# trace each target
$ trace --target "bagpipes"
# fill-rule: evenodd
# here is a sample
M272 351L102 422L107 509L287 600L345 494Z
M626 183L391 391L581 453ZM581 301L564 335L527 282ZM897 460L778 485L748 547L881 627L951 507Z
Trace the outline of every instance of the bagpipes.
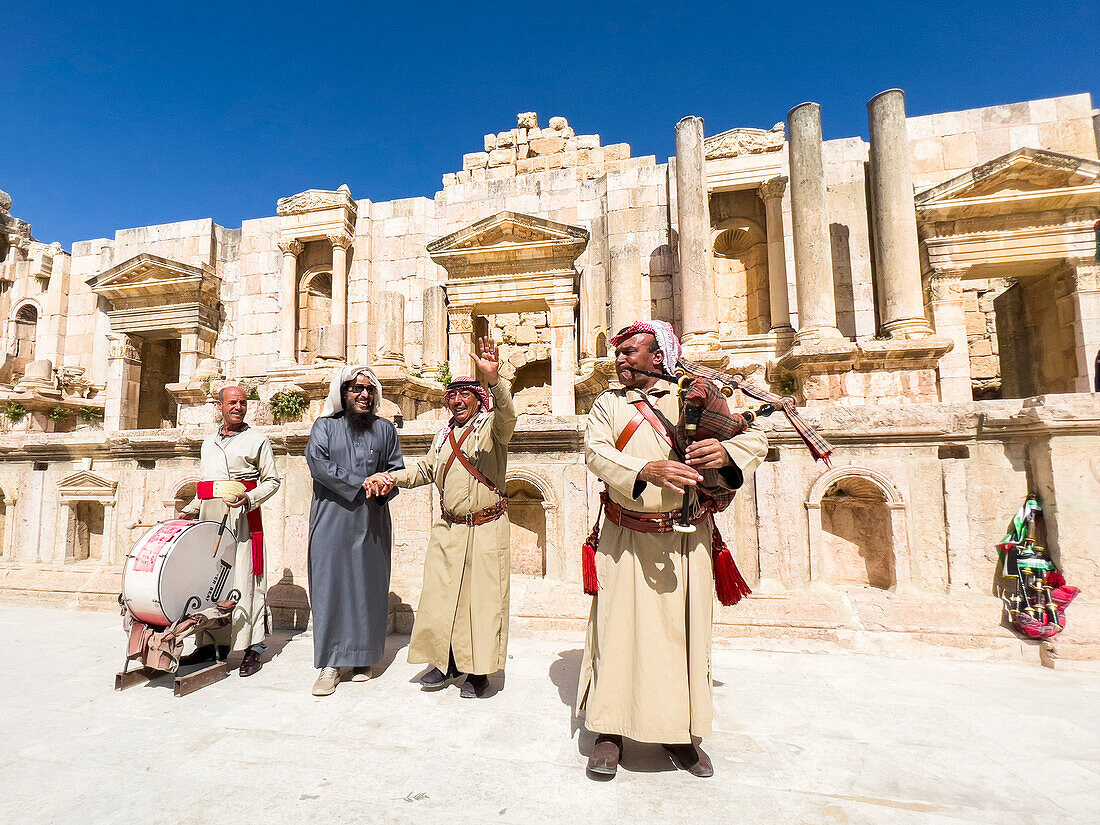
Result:
M1014 518L1004 539L997 545L1004 577L1016 580L1015 590L1009 589L1004 595L1005 607L1012 625L1020 632L1032 639L1048 639L1061 632L1065 626L1065 609L1080 592L1079 588L1067 585L1064 576L1057 570L1045 548L1037 543L1037 517L1043 513L1035 495L1030 495Z
M755 419L782 410L815 458L828 462L833 447L799 416L792 397L778 395L746 383L740 374L727 374L681 358L675 375L632 369L633 372L676 384L681 412L676 426L668 433L674 451L681 461L686 461L687 448L695 441L707 439L728 440L746 430ZM732 502L736 494L725 482L719 469L703 469L703 482L696 488L686 488L678 520L671 529L685 533L694 532L701 515L723 512ZM712 549L716 594L723 605L732 606L751 593L717 527L712 519ZM598 547L600 515L582 549L582 568L585 592L593 596L598 590L594 553ZM738 413L730 412L728 400L737 389L751 398L765 402L761 406Z

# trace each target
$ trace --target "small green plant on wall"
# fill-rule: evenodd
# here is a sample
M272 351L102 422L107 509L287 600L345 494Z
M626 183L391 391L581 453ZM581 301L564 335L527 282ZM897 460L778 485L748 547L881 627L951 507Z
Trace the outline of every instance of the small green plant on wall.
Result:
M91 423L102 421L104 417L103 411L93 407L81 407L79 411L79 416L83 421Z
M308 406L308 402L301 395L291 392L281 391L274 394L270 401L270 405L273 417L277 422L294 421L299 420Z
M61 407L54 407L47 412L47 416L53 423L58 423L65 419L68 415L68 411Z
M10 402L0 408L0 414L8 418L12 423L16 424L23 420L28 415L28 410L21 404L17 402Z
M785 396L793 396L797 390L797 380L794 374L789 372L784 372L777 376L775 380L771 382L775 393Z
M444 385L451 383L453 379L450 368L449 361L445 361L439 366L438 377L439 381Z

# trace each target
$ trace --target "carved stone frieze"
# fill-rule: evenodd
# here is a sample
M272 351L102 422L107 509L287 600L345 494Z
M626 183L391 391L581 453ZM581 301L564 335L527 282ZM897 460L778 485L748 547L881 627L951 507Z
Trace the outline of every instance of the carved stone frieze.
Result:
M350 193L350 189L345 185L334 191L315 189L310 189L292 196L279 199L277 203L277 215L282 216L288 216L326 209L339 208L345 208L354 213L357 209L356 204Z
M704 144L707 160L778 151L782 149L785 138L785 125L781 122L776 124L769 130L745 127L728 130L705 139Z

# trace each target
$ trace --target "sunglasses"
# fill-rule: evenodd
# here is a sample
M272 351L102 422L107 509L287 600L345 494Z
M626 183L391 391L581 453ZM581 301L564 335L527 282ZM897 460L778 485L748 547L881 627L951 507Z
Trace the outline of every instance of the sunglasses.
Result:
M373 385L363 385L353 384L348 387L348 393L352 395L359 395L365 392L371 395L374 391Z

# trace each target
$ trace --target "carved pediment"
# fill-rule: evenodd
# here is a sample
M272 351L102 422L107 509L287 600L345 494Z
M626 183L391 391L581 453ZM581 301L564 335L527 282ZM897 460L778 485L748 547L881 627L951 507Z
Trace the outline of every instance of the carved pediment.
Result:
M103 503L114 503L118 482L104 477L88 469L82 469L60 480L58 484L59 495L62 501L97 501Z
M351 195L350 188L345 184L334 190L310 189L288 197L280 198L277 202L277 215L282 216L296 215L311 212L336 208L344 208L350 210L354 214L357 210L357 205Z
M113 332L149 336L173 336L182 330L199 329L216 330L218 326L220 279L207 263L196 266L142 253L88 280L93 292L107 299L112 307L109 313Z
M1021 148L982 165L917 195L916 202L918 209L944 206L956 201L974 202L979 199L1008 199L1018 195L1023 200L1031 200L1027 193L1039 193L1083 187L1096 186L1100 177L1100 162L1038 149Z
M745 127L734 128L709 137L704 140L705 156L707 160L735 157L742 155L757 154L782 150L785 139L784 122L776 123L770 130Z
M452 272L476 264L484 266L499 265L503 266L514 265L521 270L536 266L546 269L570 269L588 243L589 235L586 229L519 213L503 211L428 244L427 249L432 259Z
M170 303L202 302L206 297L216 300L220 280L209 265L195 266L149 254L142 253L97 275L87 282L94 292L106 298L117 308L126 305L146 305Z

